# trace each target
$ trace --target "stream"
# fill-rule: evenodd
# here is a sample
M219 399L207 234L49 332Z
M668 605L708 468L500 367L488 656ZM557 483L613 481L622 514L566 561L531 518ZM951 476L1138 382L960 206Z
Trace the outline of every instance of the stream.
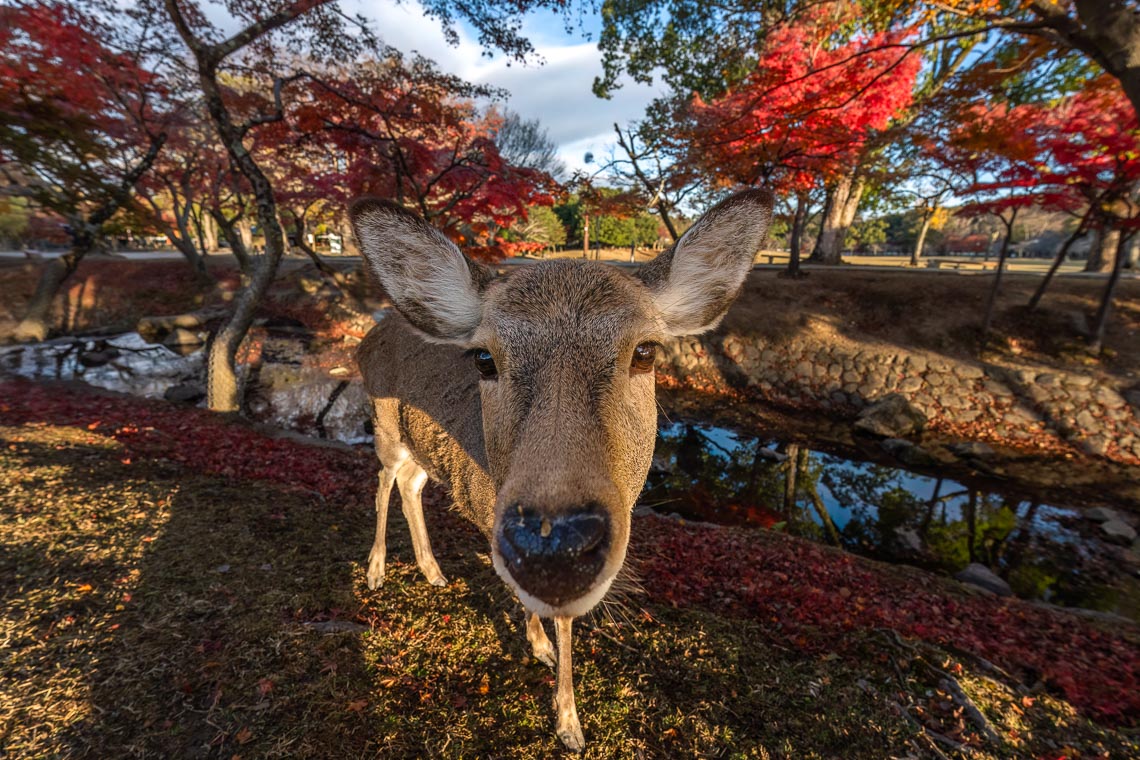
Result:
M1064 503L1050 503L1010 491L970 487L953 480L828 452L781 438L779 431L737 431L693 421L663 421L640 507L688 520L783 531L884 561L909 564L952 575L974 563L987 567L1020 597L1140 620L1140 559L1132 549L1112 543L1085 511ZM256 357L241 367L247 386L246 415L312 436L359 444L370 443L366 398L360 383L348 381L347 351L331 362L300 330L287 325L261 329ZM38 344L0 348L0 372L32 379L78 380L103 389L199 404L204 384L204 350L181 354L130 333L112 337L59 339Z

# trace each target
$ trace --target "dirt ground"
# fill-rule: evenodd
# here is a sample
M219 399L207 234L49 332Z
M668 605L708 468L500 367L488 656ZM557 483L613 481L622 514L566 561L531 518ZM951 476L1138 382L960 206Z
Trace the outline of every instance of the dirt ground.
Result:
M71 388L4 382L0 387L0 638L0 755L15 757L551 757L563 754L552 732L552 673L528 657L520 611L492 570L479 534L451 513L439 491L426 494L427 519L448 587L432 588L418 575L402 517L389 526L389 576L380 592L366 590L363 565L371 539L375 465L370 454L277 441L207 412ZM631 548L641 580L611 607L614 618L581 622L575 642L577 692L589 757L924 758L1122 758L1140 755L1140 634L1130 624L1102 623L1016 601L971 595L959 585L916 570L885 566L774 532L706 528L645 516L636 520Z
M814 269L806 279L790 280L780 277L777 269L757 268L750 277L745 291L726 318L726 324L780 340L808 331L821 331L833 340L873 341L962 357L979 357L980 322L993 275L853 267ZM1124 388L1140 383L1140 279L1128 276L1120 284L1103 351L1098 357L1089 353L1082 335L1092 323L1105 279L1074 276L1057 278L1038 310L1030 312L1024 307L1040 279L1033 275L1007 275L998 300L992 340L982 359L1095 371L1116 376ZM236 286L236 274L219 262L214 270L218 285L194 282L180 261L138 262L103 260L84 262L57 301L57 326L64 331L130 330L141 316L176 313L224 303ZM36 284L36 265L0 266L0 339L14 328ZM296 293L296 278L305 275L306 263L296 259L287 261L278 291L281 297L275 312L290 311L302 321L320 321L321 305Z

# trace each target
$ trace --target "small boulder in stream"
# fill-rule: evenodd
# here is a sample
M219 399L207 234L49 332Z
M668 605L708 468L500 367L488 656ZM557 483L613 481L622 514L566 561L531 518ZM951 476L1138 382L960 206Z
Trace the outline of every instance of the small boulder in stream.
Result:
M885 451L904 465L911 467L930 467L935 465L936 461L926 450L914 443L905 439L897 438L886 438L880 444Z
M1100 530L1107 540L1124 545L1128 545L1137 539L1137 532L1132 526L1120 519L1115 519L1104 522L1100 525Z
M163 345L175 352L184 356L199 350L206 344L199 333L186 328L176 327L162 341Z
M165 391L163 395L165 400L177 403L196 404L206 397L206 390L201 384L190 382L173 385Z
M905 396L895 393L885 396L864 409L853 424L857 431L884 438L902 438L913 433L921 432L927 423L926 415L909 402Z
M962 583L976 587L1000 596L1012 596L1013 592L1008 583L994 573L987 567L979 563L970 563L967 567L958 573L954 577Z

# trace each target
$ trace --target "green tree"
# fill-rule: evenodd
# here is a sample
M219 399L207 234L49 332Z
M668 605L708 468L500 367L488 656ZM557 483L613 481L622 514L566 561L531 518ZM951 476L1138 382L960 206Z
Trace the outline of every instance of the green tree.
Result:
M542 243L548 249L566 245L567 238L567 230L562 220L552 208L547 206L533 206L528 209L528 217L526 223L519 226L516 231L524 241Z

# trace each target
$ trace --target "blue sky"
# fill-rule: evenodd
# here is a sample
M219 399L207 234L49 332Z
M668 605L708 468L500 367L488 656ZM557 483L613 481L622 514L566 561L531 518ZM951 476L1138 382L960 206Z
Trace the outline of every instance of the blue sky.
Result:
M407 53L414 50L438 62L441 68L476 83L485 83L506 89L510 94L505 105L527 119L539 119L560 148L561 156L571 170L584 167L583 157L588 151L603 160L614 146L613 122L626 126L628 122L641 117L648 102L657 94L656 89L627 82L609 101L598 99L591 92L592 81L601 71L601 56L596 44L601 19L596 15L583 19L582 29L593 36L588 40L574 24L575 34L566 34L562 17L551 12L533 13L524 21L524 29L544 63L521 65L498 54L488 59L469 29L459 28L460 46L447 45L438 22L425 16L421 6L414 0L397 4L392 0L346 0L344 7L374 20L376 30L387 43Z

